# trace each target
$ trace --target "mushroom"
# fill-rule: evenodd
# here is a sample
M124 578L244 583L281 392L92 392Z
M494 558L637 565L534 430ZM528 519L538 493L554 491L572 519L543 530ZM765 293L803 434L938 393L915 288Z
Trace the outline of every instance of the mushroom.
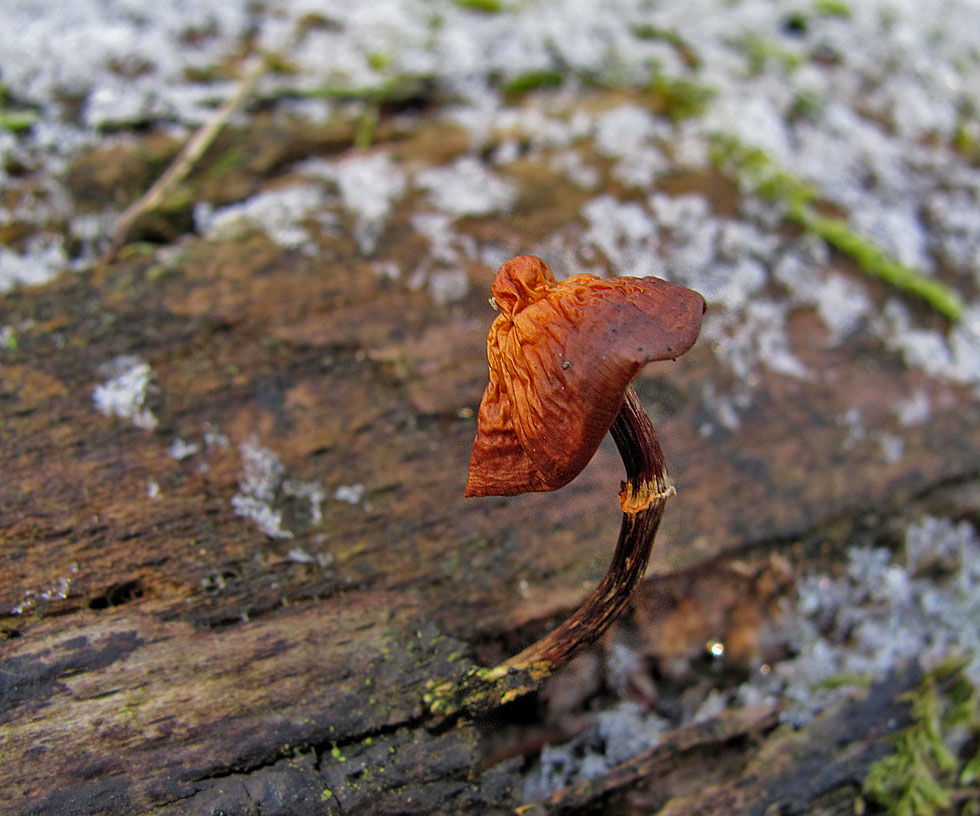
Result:
M624 277L607 279L584 273L559 282L541 258L520 255L502 265L492 286L492 302L500 311L488 335L489 383L481 401L465 496L513 495L524 492L556 490L571 481L589 462L607 431L611 432L628 473L619 495L623 516L619 540L608 571L594 591L562 625L503 664L508 669L527 670L539 678L553 672L600 636L622 611L644 573L667 498L675 492L666 470L656 433L630 382L647 362L677 358L695 343L706 306L701 294L657 278Z

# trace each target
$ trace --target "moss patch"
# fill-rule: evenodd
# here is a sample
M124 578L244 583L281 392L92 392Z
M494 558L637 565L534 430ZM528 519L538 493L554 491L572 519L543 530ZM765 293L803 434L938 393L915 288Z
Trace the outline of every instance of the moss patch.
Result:
M655 112L668 117L675 122L697 117L702 115L711 99L717 94L715 89L690 79L675 77L669 77L656 71L647 88L652 107Z
M817 207L819 196L816 190L803 180L782 168L761 148L746 146L733 137L719 135L712 142L712 157L715 164L736 174L741 182L757 195L785 205L787 218L808 232L821 238L833 247L853 260L861 271L920 299L951 320L960 321L964 308L963 298L954 289L894 259L872 241L853 230L844 218L822 215Z
M509 96L520 96L534 90L556 88L561 86L564 82L564 77L560 72L552 70L539 70L521 74L506 82L504 88L505 93Z
M893 737L895 751L872 765L864 782L864 793L895 816L930 816L944 812L958 802L973 800L961 813L976 813L976 784L980 776L980 711L978 690L963 673L964 661L956 660L947 663L927 674L917 689L907 695L912 705L914 723Z

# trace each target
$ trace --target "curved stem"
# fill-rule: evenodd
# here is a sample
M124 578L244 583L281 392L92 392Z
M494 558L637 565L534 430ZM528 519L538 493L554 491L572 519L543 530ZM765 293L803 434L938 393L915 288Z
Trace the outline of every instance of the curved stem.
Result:
M624 512L619 538L611 563L603 579L577 610L555 630L513 657L493 668L474 668L461 678L428 684L423 700L432 713L447 717L456 716L465 711L472 715L484 712L534 690L542 679L557 670L601 636L624 609L645 572L667 498L674 493L655 431L633 389L629 388L611 431L626 468L627 478L620 493L620 502Z
M644 574L667 499L674 491L667 474L661 449L655 431L634 390L630 386L611 432L626 468L627 481L623 483L620 500L624 513L618 542L608 570L596 588L567 620L549 634L502 664L508 668L529 670L537 677L546 676L565 664L598 638L622 612Z

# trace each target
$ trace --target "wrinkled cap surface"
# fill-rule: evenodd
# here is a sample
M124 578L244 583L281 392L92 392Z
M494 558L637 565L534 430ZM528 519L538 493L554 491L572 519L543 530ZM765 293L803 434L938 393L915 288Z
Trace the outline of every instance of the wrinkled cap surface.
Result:
M698 335L705 302L699 293L654 277L606 279L583 273L558 283L546 263L535 256L520 256L505 263L499 270L491 291L500 313L491 326L488 339L489 382L480 405L477 434L471 456L466 496L512 495L524 492L556 490L571 481L589 462L616 417L630 382L647 362L677 358L692 346Z

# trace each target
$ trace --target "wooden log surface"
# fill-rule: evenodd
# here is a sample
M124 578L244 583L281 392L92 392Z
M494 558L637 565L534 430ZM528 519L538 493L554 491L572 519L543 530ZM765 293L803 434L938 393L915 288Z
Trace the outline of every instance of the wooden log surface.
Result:
M384 260L412 270L426 251L410 227L412 201L393 214L373 259L362 258L347 230L318 232L316 255L281 248L259 231L227 240L183 239L173 255L135 244L106 270L67 274L45 287L6 294L0 323L16 327L17 346L0 351L0 783L10 814L505 812L524 804L520 757L487 766L486 721L435 719L422 703L426 685L523 646L574 605L602 572L617 536L620 465L610 443L577 480L557 494L463 501L462 488L485 372L486 297L494 270L477 260L468 261L469 295L452 305L377 271ZM896 353L861 335L829 348L816 317L803 310L789 326L793 351L811 374L803 379L754 372L751 404L737 429L704 430L711 416L706 384L729 382L732 375L706 343L677 362L651 366L635 383L658 429L678 493L669 506L651 568L651 583L689 574L738 554L773 549L869 515L885 516L980 471L980 416L960 387L905 367ZM765 737L775 726L772 711L755 711L702 727L667 764L695 769L712 750L765 779ZM461 221L460 231L479 240L518 245L547 218L560 222L581 197L529 169L512 216ZM134 360L148 365L146 398L139 421L98 411L93 391ZM381 144L406 162L436 142L443 161L463 147L424 131L413 140ZM856 436L841 416L847 406L859 410L866 427L902 438L902 456L888 457L874 435ZM932 420L901 427L894 407L915 390L930 394ZM636 813L662 770L650 766L602 789L633 788ZM227 139L268 141L262 124ZM569 810L596 802L593 791L567 798ZM882 708L901 689L890 686L867 705ZM669 813L721 812L686 805L683 796ZM312 141L333 156L337 144Z

